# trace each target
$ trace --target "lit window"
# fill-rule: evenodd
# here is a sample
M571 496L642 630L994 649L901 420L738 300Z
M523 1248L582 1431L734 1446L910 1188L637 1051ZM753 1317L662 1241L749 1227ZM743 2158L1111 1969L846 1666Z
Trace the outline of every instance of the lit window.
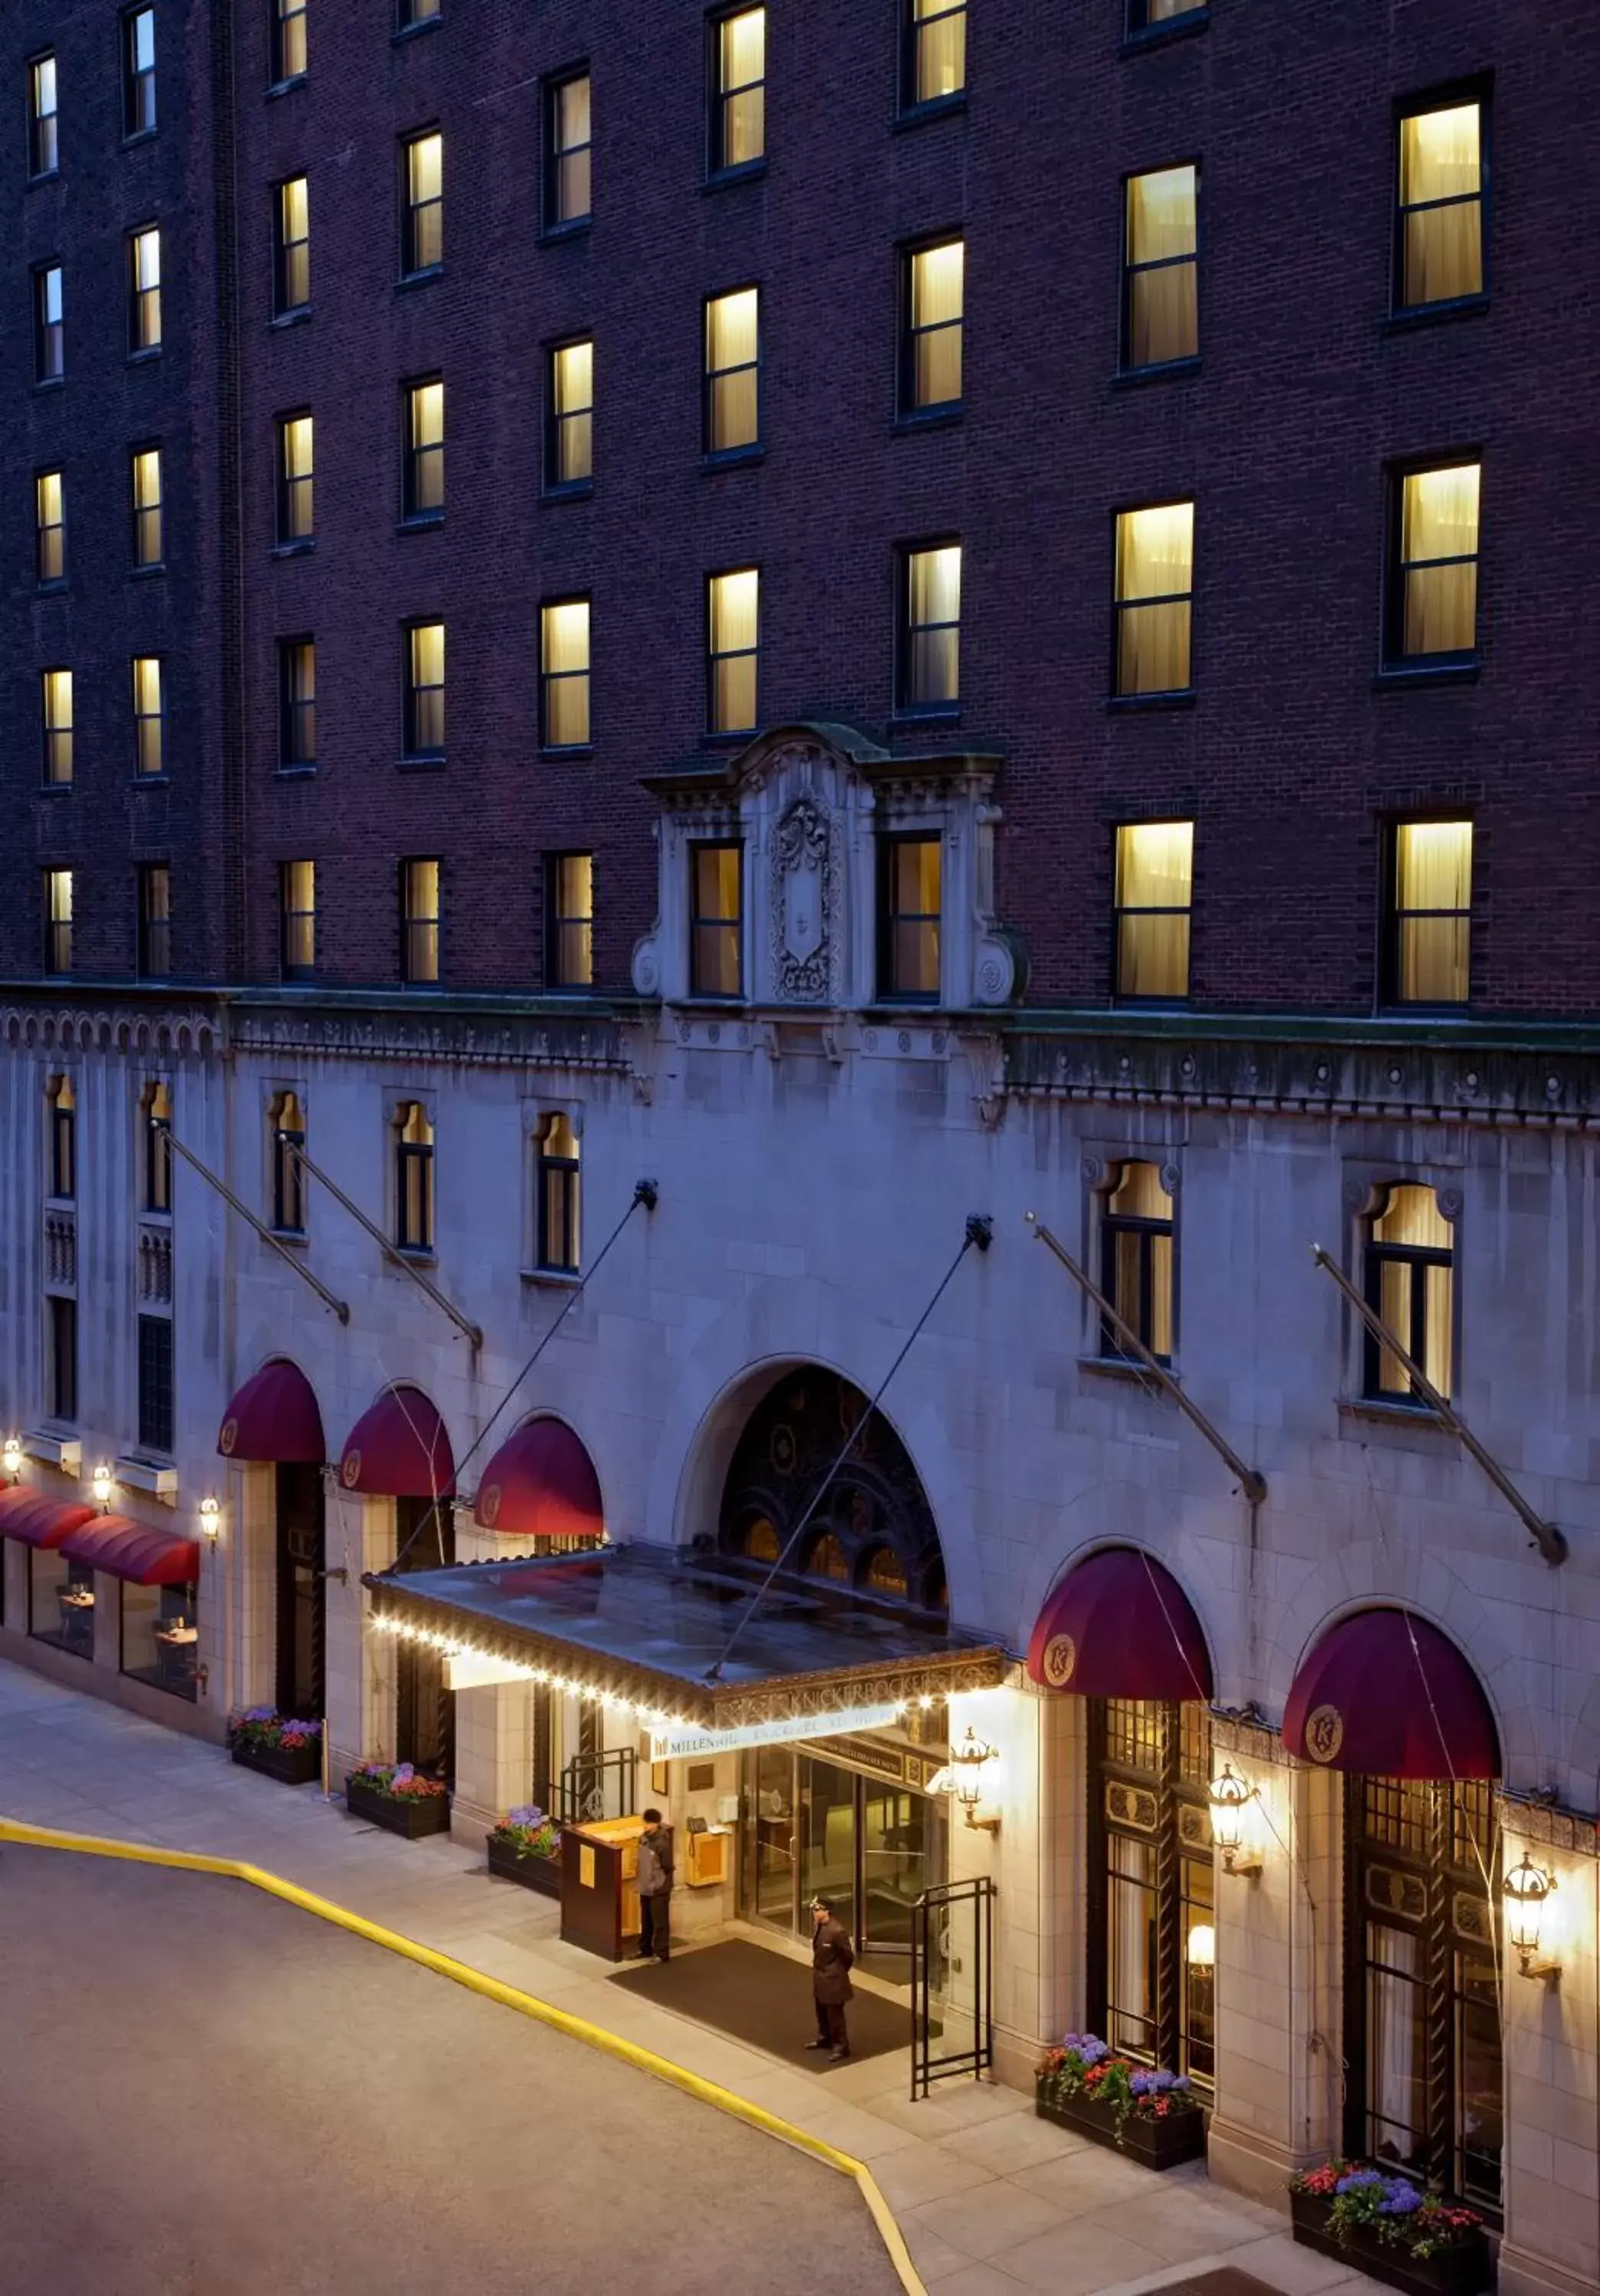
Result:
M549 1271L576 1274L580 1267L581 1215L580 1144L567 1115L559 1113L547 1118L537 1137L537 1250L538 1267Z
M759 436L759 290L751 287L706 299L705 373L706 376L705 452L714 455L738 453L757 446Z
M71 972L73 958L73 874L69 869L50 869L44 872L45 972L54 976Z
M690 849L692 911L691 919L690 985L693 996L710 997L738 997L742 992L742 847L736 843L702 843Z
M1432 1188L1407 1183L1388 1189L1381 1212L1371 1221L1366 1256L1366 1295L1368 1304L1440 1396L1449 1398L1452 1376L1453 1237ZM1374 1398L1407 1404L1425 1401L1394 1351L1367 1332L1365 1341L1365 1392Z
M1102 1290L1126 1325L1161 1363L1169 1363L1173 1350L1173 1201L1154 1163L1132 1161L1119 1166L1114 1185L1105 1197L1102 1223ZM1115 1325L1103 1317L1100 1346L1103 1356L1125 1357L1128 1351Z
M149 133L156 127L155 12L153 7L144 6L129 9L122 18L122 68L123 128L125 138Z
M279 420L279 544L310 541L315 536L314 443L313 416L308 412Z
M1130 34L1154 29L1189 16L1203 14L1209 0L1129 0L1128 28Z
M1194 823L1177 821L1123 825L1117 830L1116 850L1115 985L1118 996L1131 999L1182 1000L1189 995Z
M902 554L898 708L902 713L942 711L955 708L959 697L961 586L961 546L952 543L905 551Z
M306 1229L306 1175L299 1155L306 1144L306 1120L300 1098L291 1090L275 1095L270 1109L271 1226L276 1232L302 1235Z
M1184 691L1191 685L1194 504L1179 503L1120 513L1117 519L1115 694L1125 696Z
M1480 531L1481 464L1472 463L1401 473L1397 485L1399 530L1390 611L1390 658L1391 661L1470 660L1477 648L1477 584Z
M311 637L299 637L279 642L280 732L279 768L302 767L315 765L316 755L316 646Z
M811 1541L808 1549L804 1567L807 1571L839 1582L848 1582L850 1576L849 1562L841 1542L833 1532L825 1532Z
M593 985L593 856L587 852L547 855L546 879L546 986L554 989L586 988Z
M56 59L48 53L35 59L29 67L29 173L36 177L54 173L59 166L59 127Z
M396 1113L396 1244L402 1250L431 1251L434 1239L434 1130L422 1103L401 1103Z
M1389 990L1393 1002L1436 1005L1465 1004L1468 1000L1473 827L1469 821L1400 822L1394 828Z
M1132 371L1193 357L1198 353L1197 272L1197 168L1191 163L1130 177L1126 184L1122 364Z
M307 0L273 0L273 72L275 83L281 84L304 75L308 67Z
M285 980L304 980L315 977L316 956L316 865L313 859L282 862L279 870L280 954L281 974Z
M276 244L275 309L280 316L305 309L310 303L309 198L308 178L301 175L278 184L275 198Z
M70 1078L62 1075L52 1081L47 1092L47 1193L53 1200L72 1201L76 1195L76 1095Z
M590 603L587 598L548 603L541 609L541 742L546 750L582 747L590 742Z
M445 388L442 380L435 379L408 385L406 391L403 514L408 521L432 521L444 514L445 452L444 445Z
M1484 286L1483 227L1482 106L1474 102L1423 111L1400 119L1399 135L1397 305L1413 308L1478 296Z
M129 235L129 349L135 355L159 349L161 344L160 243L159 228L150 226Z
M908 1595L908 1585L904 1566L891 1547L880 1546L870 1550L857 1568L857 1582L875 1594L888 1597L904 1599Z
M965 86L966 0L903 0L905 29L903 48L901 102L903 110L939 102L959 94Z
M546 226L552 229L587 220L592 208L591 151L592 141L591 85L587 71L573 74L551 85L547 95L547 160L546 198Z
M159 568L164 561L164 513L161 455L159 447L136 450L130 458L133 521L133 557L135 569Z
M958 406L963 395L964 243L958 240L908 251L903 259L901 411L909 414Z
M132 693L135 747L135 772L142 778L160 775L165 770L165 687L163 661L159 656L135 656L132 662Z
M710 168L715 174L755 164L764 156L765 8L757 6L721 17L712 24L713 75Z
M414 28L438 20L440 15L441 0L399 0L398 13L398 23L401 29Z
M550 353L549 408L550 414L546 455L546 487L553 489L586 484L593 476L593 415L594 346L588 340L559 346Z
M35 318L35 381L41 383L61 380L64 375L64 303L62 270L58 264L50 264L37 268L33 275Z
M60 470L39 473L36 480L36 576L40 584L58 582L65 578L64 495L62 475Z
M759 603L759 572L753 568L711 577L708 584L708 731L718 734L751 732L757 726Z
M402 269L409 276L439 267L443 259L442 216L442 135L435 130L408 139L405 144L405 208L403 220Z
M73 672L69 668L55 668L41 672L41 695L44 753L43 768L45 783L62 787L72 783L74 765Z
M411 625L406 634L406 684L405 698L404 752L407 757L432 758L445 755L445 626L441 621Z
M409 985L437 985L440 978L439 907L439 863L436 858L408 859L401 863L402 931L402 979Z
M882 839L880 848L879 995L887 999L937 1002L940 988L941 882L942 848L939 837L896 836Z
M171 972L171 932L170 870L166 863L142 865L137 872L138 915L137 920L137 975L143 980L165 980Z
M172 1208L172 1160L169 1141L172 1116L171 1093L165 1082L146 1086L140 1096L139 1116L142 1144L141 1175L144 1210L170 1214Z

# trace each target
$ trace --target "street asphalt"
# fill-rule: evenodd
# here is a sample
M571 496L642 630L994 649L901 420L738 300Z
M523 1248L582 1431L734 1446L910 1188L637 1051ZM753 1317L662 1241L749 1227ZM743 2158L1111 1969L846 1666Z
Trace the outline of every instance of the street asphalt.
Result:
M855 2186L839 2174L679 2092L240 1882L41 1849L0 1847L0 2285L8 2296L895 2296L899 2286Z

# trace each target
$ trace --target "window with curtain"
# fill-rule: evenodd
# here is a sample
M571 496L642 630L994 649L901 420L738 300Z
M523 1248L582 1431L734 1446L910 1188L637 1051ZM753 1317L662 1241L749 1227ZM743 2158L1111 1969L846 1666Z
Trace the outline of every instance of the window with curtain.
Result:
M273 78L279 85L304 75L308 68L308 0L273 0Z
M898 1001L937 1002L940 988L940 946L942 924L942 842L939 835L892 835L880 840L878 986L879 997Z
M299 1094L287 1090L274 1097L269 1114L269 1163L271 1177L271 1225L276 1232L302 1235L306 1229L306 1175L296 1152L306 1148L306 1119Z
M743 993L742 910L743 848L736 842L698 843L690 849L691 903L690 992L696 996L736 998Z
M1187 691L1191 685L1191 631L1194 556L1194 504L1184 502L1120 512L1116 519L1116 636L1114 692L1120 697Z
M1412 310L1479 296L1484 287L1483 106L1474 100L1408 111L1399 122L1396 301L1399 308Z
M568 74L548 85L546 99L546 229L557 229L587 222L592 213L592 115L590 75L586 70Z
M541 744L546 750L586 747L591 741L590 603L586 597L551 602L541 608Z
M402 941L402 979L409 985L437 986L440 977L440 872L438 858L411 858L401 863Z
M52 668L40 673L43 739L43 778L47 786L67 786L72 782L74 774L74 718L73 672L69 668Z
M757 726L759 627L759 572L753 568L711 576L707 586L708 648L707 724L709 733L718 735L752 732Z
M309 204L308 178L301 175L278 184L275 205L276 227L275 310L279 316L308 308L310 300Z
M302 412L280 418L278 424L279 455L279 496L278 541L281 545L313 540L315 530L314 426L310 412Z
M581 1221L580 1144L568 1115L562 1111L546 1119L537 1140L537 1262L541 1270L575 1275L580 1267Z
M1132 1160L1117 1167L1112 1185L1104 1194L1101 1219L1101 1288L1122 1321L1161 1363L1170 1363L1174 1347L1174 1207L1156 1164ZM1128 1351L1118 1328L1103 1318L1099 1351L1108 1358L1126 1357Z
M130 234L128 241L128 329L130 355L159 351L162 341L160 234L158 227L150 226Z
M759 290L754 286L707 298L705 308L705 454L715 456L746 452L759 444Z
M587 485L593 477L594 344L587 339L555 347L549 354L548 407L546 482L547 491Z
M159 446L135 450L130 463L133 523L133 561L136 570L159 568L164 561L164 504L161 455Z
M715 19L711 26L712 82L710 130L710 171L715 175L755 165L765 154L765 7L746 8Z
M404 206L402 218L402 272L411 277L437 269L443 262L443 135L439 130L431 130L406 139L403 148L404 176Z
M445 753L446 698L445 668L446 629L442 621L411 624L406 633L406 676L403 736L405 754L409 758L440 758Z
M1198 168L1191 163L1128 177L1125 189L1125 215L1122 362L1125 370L1136 370L1192 358L1198 355L1197 254Z
M135 773L141 779L162 775L166 767L164 736L165 715L164 663L160 656L135 656L132 662L132 694L135 750Z
M44 968L48 975L63 975L70 972L73 965L73 920L74 900L73 873L70 870L52 868L43 872Z
M1393 1334L1440 1395L1448 1399L1452 1390L1454 1236L1451 1225L1440 1210L1434 1188L1407 1182L1391 1186L1369 1224L1366 1254L1366 1298L1389 1333ZM1425 1406L1425 1400L1394 1351L1367 1331L1364 1340L1364 1390L1370 1398Z
M966 80L966 0L902 0L903 25L900 102L903 111L948 102L964 93Z
M1189 996L1194 828L1192 821L1123 824L1116 832L1115 988L1120 998L1181 1000Z
M955 542L905 550L901 554L901 626L899 634L898 709L903 714L951 710L959 701L962 545Z
M904 251L902 258L902 339L900 412L905 414L952 410L963 398L964 245L959 239Z
M395 1119L396 1157L396 1246L402 1250L431 1252L434 1240L434 1129L421 1102L404 1102L398 1108Z
M36 479L36 578L41 586L63 581L66 574L65 553L64 493L62 472L55 470L39 473Z
M593 856L588 851L547 854L546 864L546 986L551 988L587 988L593 985Z
M1465 1004L1469 997L1473 824L1467 821L1421 821L1396 823L1391 835L1389 994L1393 1003L1444 1005Z
M279 865L280 972L284 981L305 980L315 977L316 952L316 863L310 859L284 861Z
M402 515L409 522L431 522L443 516L445 503L445 386L442 379L433 377L407 384L405 389Z
M278 648L280 702L279 768L291 769L314 766L316 755L316 642L308 636L280 640Z
M1481 464L1471 463L1399 472L1394 480L1397 522L1389 616L1390 659L1394 663L1465 661L1477 649L1477 585L1480 537Z

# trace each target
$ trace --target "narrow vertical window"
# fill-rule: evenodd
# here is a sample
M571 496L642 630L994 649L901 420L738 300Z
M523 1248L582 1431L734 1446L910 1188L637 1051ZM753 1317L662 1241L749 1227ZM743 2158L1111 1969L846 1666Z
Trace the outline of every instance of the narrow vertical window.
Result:
M1186 17L1203 14L1209 0L1129 0L1128 29L1131 34L1157 29Z
M78 1363L77 1303L74 1299L52 1295L46 1300L49 1371L47 1411L53 1421L69 1424L76 1421L78 1411Z
M1173 1201L1154 1163L1130 1160L1116 1168L1114 1184L1103 1200L1101 1288L1122 1321L1161 1364L1170 1363L1174 1343L1173 1287ZM1109 1318L1103 1318L1099 1350L1109 1358L1125 1357L1129 1352L1119 1329Z
M128 240L128 333L131 356L160 350L162 342L160 237L159 229L152 225L132 233Z
M402 270L407 276L429 272L443 263L442 160L444 137L437 129L407 139L403 148L405 160Z
M948 101L964 92L966 79L966 0L902 0L904 17L901 86L901 108L907 111Z
M271 0L273 13L273 78L276 85L303 77L308 68L308 0Z
M1399 822L1392 830L1390 929L1389 996L1394 1003L1448 1005L1466 1004L1469 995L1473 825L1468 820Z
M122 17L122 101L124 137L128 138L153 132L157 123L156 83L155 14L153 7L144 6L127 10Z
M171 896L169 866L164 863L142 865L137 873L138 914L137 975L144 980L165 980L171 972Z
M1414 309L1478 297L1484 288L1483 200L1483 107L1471 101L1419 111L1402 117L1399 124L1396 303L1400 309Z
M1448 1399L1451 1392L1453 1341L1453 1237L1433 1188L1407 1183L1391 1187L1369 1226L1366 1256L1366 1296L1368 1303L1440 1395ZM1425 1401L1394 1351L1368 1332L1364 1341L1365 1392L1374 1398L1415 1405Z
M407 384L405 393L405 427L402 509L405 521L416 523L433 522L443 517L445 499L445 385L439 378Z
M55 173L59 165L59 130L56 58L51 53L35 58L28 68L29 111L29 173L36 178Z
M546 865L546 978L547 988L559 989L587 988L593 985L593 856L584 851L548 855Z
M401 863L402 929L402 980L409 985L437 986L440 977L440 867L437 858L408 859Z
M316 758L316 687L315 641L308 636L280 641L278 652L280 716L279 761L281 769L313 767Z
M45 928L44 968L47 974L62 975L71 972L73 965L73 874L69 869L47 869L44 873L44 908Z
M414 759L442 758L445 751L445 624L437 621L410 625L406 633L406 682L405 697L404 753Z
M399 0L398 17L398 28L403 30L415 29L438 20L441 12L441 0Z
M952 543L904 551L902 554L898 708L903 713L934 712L953 709L959 701L961 586L961 546Z
M753 732L758 723L758 682L759 622L759 570L750 569L713 576L708 582L708 729L713 735Z
M1194 823L1175 821L1122 825L1116 836L1115 989L1119 998L1179 1001L1189 996Z
M546 1119L537 1137L537 1254L539 1269L566 1274L578 1274L580 1265L581 1222L580 1143L567 1114L556 1113Z
M1186 691L1191 685L1194 504L1179 503L1120 513L1116 522L1116 645L1114 693L1123 696Z
M396 1243L399 1250L423 1252L432 1251L434 1237L434 1130L423 1103L402 1102L396 1113Z
M74 771L74 721L73 672L69 668L53 668L40 673L43 743L43 777L47 785L64 786L71 783Z
M548 603L541 609L541 743L547 750L586 746L591 740L590 681L590 603L587 598Z
M1125 190L1124 277L1121 358L1124 370L1138 370L1195 357L1198 353L1197 249L1197 168L1190 163L1128 178Z
M135 656L132 662L132 696L135 750L135 773L141 779L161 775L166 770L165 741L165 693L164 663L160 656Z
M135 569L159 568L164 562L164 509L161 453L158 447L135 450L130 463L133 521L133 559Z
M58 470L38 473L36 479L36 568L37 582L44 586L65 579L64 488L62 472Z
M690 848L691 896L690 992L696 996L737 998L743 991L743 848L736 842L698 843Z
M275 310L279 317L307 309L311 299L308 180L303 174L278 184L275 197Z
M174 1439L173 1324L168 1316L140 1316L137 1320L137 1415L139 1448L162 1455L171 1454Z
M54 1079L47 1095L47 1193L56 1201L70 1201L76 1197L76 1094L70 1078L62 1075Z
M37 267L33 274L35 332L35 381L41 383L59 381L64 377L64 303L62 270L60 264L49 264Z
M278 424L278 539L280 545L309 541L315 537L314 430L312 415L308 412L280 418Z
M554 229L587 220L592 211L591 151L592 147L591 80L587 70L554 82L547 90L546 228Z
M1432 661L1435 664L1469 661L1477 651L1477 585L1480 537L1481 464L1471 463L1400 473L1395 486L1397 525L1391 566L1389 634L1391 662Z
M960 405L963 394L964 242L958 240L907 251L902 258L902 342L900 412L904 414L949 410Z
M593 419L594 348L591 340L585 340L554 348L549 355L548 420L546 488L553 491L587 484L593 475Z
M879 994L882 998L901 1001L937 1002L939 994L942 913L942 845L939 836L896 835L881 840L879 882Z
M309 980L315 976L316 957L316 865L314 860L297 860L279 864L280 964L282 977L287 981Z
M271 1224L275 1232L300 1236L306 1233L306 1174L299 1156L306 1144L306 1120L302 1103L297 1093L286 1090L275 1098L270 1112Z
M705 306L705 452L711 456L741 453L755 447L759 441L759 291L753 287L709 298Z
M758 6L721 16L712 23L712 80L710 134L710 170L715 175L755 165L765 154L765 8Z

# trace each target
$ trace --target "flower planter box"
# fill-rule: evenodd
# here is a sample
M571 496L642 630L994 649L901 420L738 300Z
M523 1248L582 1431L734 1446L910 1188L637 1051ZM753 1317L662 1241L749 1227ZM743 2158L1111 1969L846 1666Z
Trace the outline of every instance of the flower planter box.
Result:
M347 1777L345 1786L347 1812L411 1841L448 1831L450 1805L448 1794L421 1797L387 1795L379 1792L353 1775Z
M1296 2242L1412 2296L1480 2296L1495 2286L1495 2271L1487 2240L1481 2231L1458 2246L1425 2259L1418 2259L1365 2226L1353 2227L1343 2243L1327 2227L1331 2202L1320 2195L1291 2192L1292 2235Z
M1085 2136L1092 2142L1120 2151L1128 2159L1159 2172L1204 2154L1205 2147L1205 2113L1197 2107L1174 2112L1160 2119L1130 2112L1122 2120L1119 2136L1118 2118L1113 2107L1079 2096L1049 2096L1041 2084L1036 2093L1037 2115Z
M231 1750L233 1762L287 1784L297 1785L320 1782L322 1772L322 1746L319 1740L299 1746L258 1746L235 1742Z
M561 1890L561 1865L559 1859L520 1856L513 1848L491 1835L487 1838L488 1866L491 1874L560 1901Z

